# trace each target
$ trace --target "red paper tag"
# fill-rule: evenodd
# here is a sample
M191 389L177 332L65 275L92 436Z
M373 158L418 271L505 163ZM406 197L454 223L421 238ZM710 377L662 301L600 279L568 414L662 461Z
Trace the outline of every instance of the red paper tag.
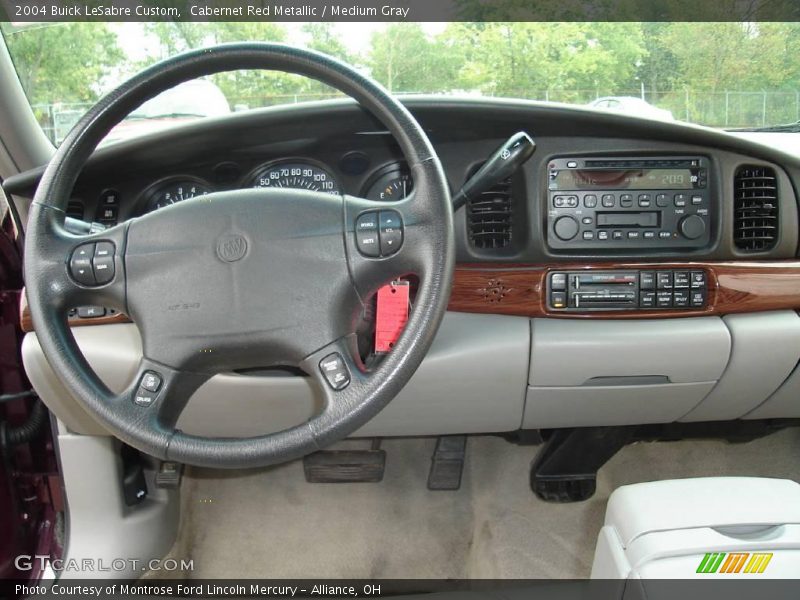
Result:
M375 352L385 353L390 351L400 336L408 319L409 305L409 281L396 281L379 289L377 295L377 307L375 345Z

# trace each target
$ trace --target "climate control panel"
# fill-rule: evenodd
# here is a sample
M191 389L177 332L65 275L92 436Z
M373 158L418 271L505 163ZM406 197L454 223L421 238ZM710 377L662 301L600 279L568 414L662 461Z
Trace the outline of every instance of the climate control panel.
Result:
M636 310L703 309L707 304L708 277L705 270L658 269L654 270L585 271L557 271L549 273L547 279L547 305L549 310L569 312Z

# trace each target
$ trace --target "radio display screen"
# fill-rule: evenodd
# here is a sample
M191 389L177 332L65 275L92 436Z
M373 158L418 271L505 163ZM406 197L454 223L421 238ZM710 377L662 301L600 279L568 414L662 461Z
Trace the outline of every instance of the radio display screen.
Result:
M682 189L689 190L694 189L698 175L688 168L654 168L652 169L624 169L616 170L562 169L551 173L550 190L622 190L626 189L637 190L673 190Z

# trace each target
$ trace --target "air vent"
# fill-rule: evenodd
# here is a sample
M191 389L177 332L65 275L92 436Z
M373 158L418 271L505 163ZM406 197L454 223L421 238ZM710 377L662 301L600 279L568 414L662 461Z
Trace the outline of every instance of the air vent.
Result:
M512 237L512 213L511 178L499 183L493 188L474 199L469 200L467 207L467 222L469 238L472 246L478 249L492 250L505 248L510 245Z
M743 166L737 170L734 182L734 239L736 247L747 252L757 252L769 250L776 245L778 233L778 200L776 175L772 168L760 166Z
M84 220L84 206L82 202L73 200L69 202L66 211L66 216L80 220Z

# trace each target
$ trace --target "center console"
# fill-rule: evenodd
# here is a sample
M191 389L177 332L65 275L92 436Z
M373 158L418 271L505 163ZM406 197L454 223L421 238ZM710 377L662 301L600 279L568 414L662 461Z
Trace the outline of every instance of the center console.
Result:
M701 249L710 245L712 225L712 201L709 189L709 160L703 157L595 157L557 158L550 161L548 167L547 241L550 248L564 251Z

